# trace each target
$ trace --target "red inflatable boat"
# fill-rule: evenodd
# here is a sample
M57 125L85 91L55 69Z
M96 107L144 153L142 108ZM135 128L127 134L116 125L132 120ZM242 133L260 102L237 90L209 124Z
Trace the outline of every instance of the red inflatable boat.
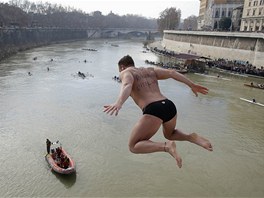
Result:
M46 155L45 157L48 163L53 170L58 173L63 174L71 174L75 172L75 163L74 161L67 152L63 149L61 145L59 147L53 148L51 149L51 153ZM54 144L58 144L58 140L57 142Z

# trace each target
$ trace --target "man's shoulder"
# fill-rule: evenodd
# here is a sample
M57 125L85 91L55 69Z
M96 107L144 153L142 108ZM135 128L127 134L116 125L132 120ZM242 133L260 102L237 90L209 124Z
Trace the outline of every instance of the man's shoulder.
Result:
M125 69L127 70L123 70L119 75L121 79L125 77L125 76L129 76L133 77L133 73L131 69Z

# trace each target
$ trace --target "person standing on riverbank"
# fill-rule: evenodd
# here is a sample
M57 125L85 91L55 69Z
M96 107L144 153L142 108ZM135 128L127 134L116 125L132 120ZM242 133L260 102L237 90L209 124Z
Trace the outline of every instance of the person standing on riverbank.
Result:
M176 148L175 140L180 141L188 141L198 145L210 151L213 150L211 143L206 139L194 133L186 134L182 130L176 129L177 111L176 107L173 102L166 98L160 91L158 84L158 80L162 80L171 78L175 80L183 83L189 86L195 95L198 96L198 93L206 94L208 93L208 89L202 86L196 84L181 74L173 70L149 67L150 68L136 68L134 64L134 60L128 55L120 59L118 63L121 81L122 83L120 93L115 103L104 106L104 112L111 115L118 115L119 111L130 95L136 104L142 109L143 115L136 124L132 130L129 140L129 148L132 153L139 153L168 152L171 156L175 158L178 167L182 168L182 160L179 154L177 153ZM170 141L156 142L150 140L156 133L159 129L162 125L164 137Z

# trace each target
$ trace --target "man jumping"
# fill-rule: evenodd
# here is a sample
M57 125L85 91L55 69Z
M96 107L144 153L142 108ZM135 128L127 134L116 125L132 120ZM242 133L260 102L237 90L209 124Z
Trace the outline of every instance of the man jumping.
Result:
M131 96L136 104L142 109L143 114L139 121L137 122L132 130L129 140L129 148L132 153L140 153L167 152L175 159L179 168L182 168L182 160L176 149L175 140L180 141L188 141L211 151L213 150L211 143L206 139L194 133L186 134L182 130L176 129L177 111L176 107L173 102L164 96L160 91L158 84L158 80L162 80L171 78L175 80L183 83L190 87L190 88L197 97L198 93L207 94L209 89L194 83L183 75L174 70L165 69L153 67L145 68L136 68L133 59L128 55L122 58L118 63L121 81L122 83L120 93L115 103L104 106L104 112L111 115L117 115L122 106L129 96ZM150 140L154 134L158 131L161 125L162 125L164 137L170 141L163 142L154 142Z

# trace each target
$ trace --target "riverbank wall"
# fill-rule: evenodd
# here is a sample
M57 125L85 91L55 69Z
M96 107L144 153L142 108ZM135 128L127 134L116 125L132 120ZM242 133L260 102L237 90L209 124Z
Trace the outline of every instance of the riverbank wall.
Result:
M0 61L9 57L17 52L22 51L36 47L38 47L55 43L67 42L71 41L87 39L88 38L87 31L82 29L68 29L46 28L0 28Z
M162 48L168 50L173 51L177 53L185 53L208 57L212 59L216 59L221 58L230 60L234 60L248 62L253 65L259 68L264 65L264 33L245 33L235 32L237 33L229 32L212 32L190 31L175 31L165 30L161 44Z

